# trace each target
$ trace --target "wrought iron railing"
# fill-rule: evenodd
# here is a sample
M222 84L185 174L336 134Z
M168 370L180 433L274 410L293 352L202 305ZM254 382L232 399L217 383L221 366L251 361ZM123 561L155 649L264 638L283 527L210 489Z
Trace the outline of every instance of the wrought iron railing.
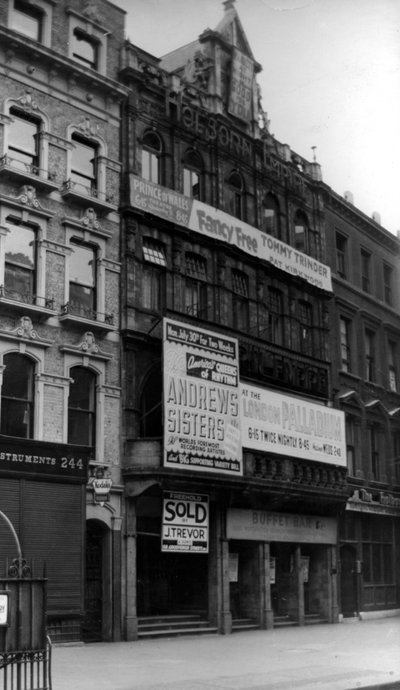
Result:
M17 302L44 308L54 310L54 298L51 298L34 294L30 291L24 292L14 289L8 288L4 285L0 285L0 298L8 299Z
M96 199L103 203L111 204L115 205L117 203L113 194L108 194L97 189L96 185L87 185L78 182L71 179L68 179L63 183L61 192L65 194L70 192L75 193L79 195L90 197L92 199Z
M5 167L17 172L21 172L22 174L33 175L43 179L46 179L51 182L54 182L56 176L54 172L46 170L34 163L29 163L22 161L15 157L11 156L7 153L0 158L0 168Z
M106 324L111 326L114 325L114 314L110 313L105 313L96 311L92 308L82 304L70 301L62 306L62 315L68 315L75 316Z

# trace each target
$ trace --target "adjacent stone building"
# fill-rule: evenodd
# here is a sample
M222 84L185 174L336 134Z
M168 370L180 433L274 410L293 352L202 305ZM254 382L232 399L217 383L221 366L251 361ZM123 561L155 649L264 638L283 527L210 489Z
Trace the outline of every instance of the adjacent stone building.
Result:
M119 233L120 146L120 103L126 93L117 81L119 48L123 40L124 12L109 3L57 2L50 0L5 0L0 7L0 358L1 387L0 460L0 507L13 522L21 542L23 554L37 575L47 565L49 630L53 640L116 639L120 633L120 569L121 500L119 461L120 376L119 361L119 294L120 272ZM0 531L1 570L6 569L6 560L17 556L13 542L4 525Z

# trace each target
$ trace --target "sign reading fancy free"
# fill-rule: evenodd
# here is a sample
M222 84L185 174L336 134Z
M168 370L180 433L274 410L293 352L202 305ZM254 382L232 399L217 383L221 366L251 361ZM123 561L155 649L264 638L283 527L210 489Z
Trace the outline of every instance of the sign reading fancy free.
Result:
M164 492L163 505L162 536L162 544L161 551L166 552L177 552L208 553L208 543L209 509L208 496L195 494L185 494L173 492Z
M316 404L304 399L289 396L273 391L253 386L241 384L241 418L243 446L251 449L344 466L347 464L346 456L345 419L342 411Z
M242 455L239 418L239 381L238 344L236 340L219 334L190 326L184 323L164 319L164 450L164 466L217 473L242 474Z
M151 182L146 181L135 175L130 176L131 191L131 202L133 206L180 225L203 235L219 240L237 248L249 255L271 263L283 271L302 278L309 283L327 291L332 291L331 273L329 267L260 230L218 209Z

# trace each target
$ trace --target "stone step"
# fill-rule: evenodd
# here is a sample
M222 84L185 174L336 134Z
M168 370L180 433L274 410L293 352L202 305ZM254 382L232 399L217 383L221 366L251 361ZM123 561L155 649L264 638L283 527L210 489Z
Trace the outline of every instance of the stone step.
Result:
M172 637L176 636L193 635L216 634L218 629L209 625L202 627L196 624L194 627L189 626L183 628L179 627L165 628L155 628L151 630L143 630L139 627L138 634L139 639L152 638Z

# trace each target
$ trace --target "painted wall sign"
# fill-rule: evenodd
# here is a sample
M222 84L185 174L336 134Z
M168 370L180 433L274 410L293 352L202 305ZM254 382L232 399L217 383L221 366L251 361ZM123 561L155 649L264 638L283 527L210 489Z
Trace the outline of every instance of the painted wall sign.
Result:
M327 291L332 291L331 273L330 268L313 258L296 250L292 247L248 224L220 210L198 201L144 180L135 175L131 175L131 203L134 207L183 226L198 233L224 242L254 257L274 265L283 271L302 278L309 283Z
M243 446L251 449L344 466L347 464L345 430L345 417L344 412L313 403L308 400L287 396L277 392L241 383L241 422Z
M90 454L90 449L61 444L30 440L9 438L3 437L0 441L0 471L9 471L13 473L27 472L37 474L44 474L79 479L86 482L88 462Z
M189 326L183 323L164 319L164 466L217 473L242 474L242 455L239 418L239 381L238 344L236 340L213 332Z
M208 553L209 515L209 507L208 496L204 495L169 492L164 492L163 503L162 534L161 551L166 552Z
M246 122L250 122L252 116L253 94L254 68L254 64L251 59L236 48L235 48L232 55L228 111L230 114Z
M281 513L269 511L236 509L228 509L227 514L227 539L236 539L257 541L274 542L309 543L318 544L336 544L337 538L337 522L335 518Z

